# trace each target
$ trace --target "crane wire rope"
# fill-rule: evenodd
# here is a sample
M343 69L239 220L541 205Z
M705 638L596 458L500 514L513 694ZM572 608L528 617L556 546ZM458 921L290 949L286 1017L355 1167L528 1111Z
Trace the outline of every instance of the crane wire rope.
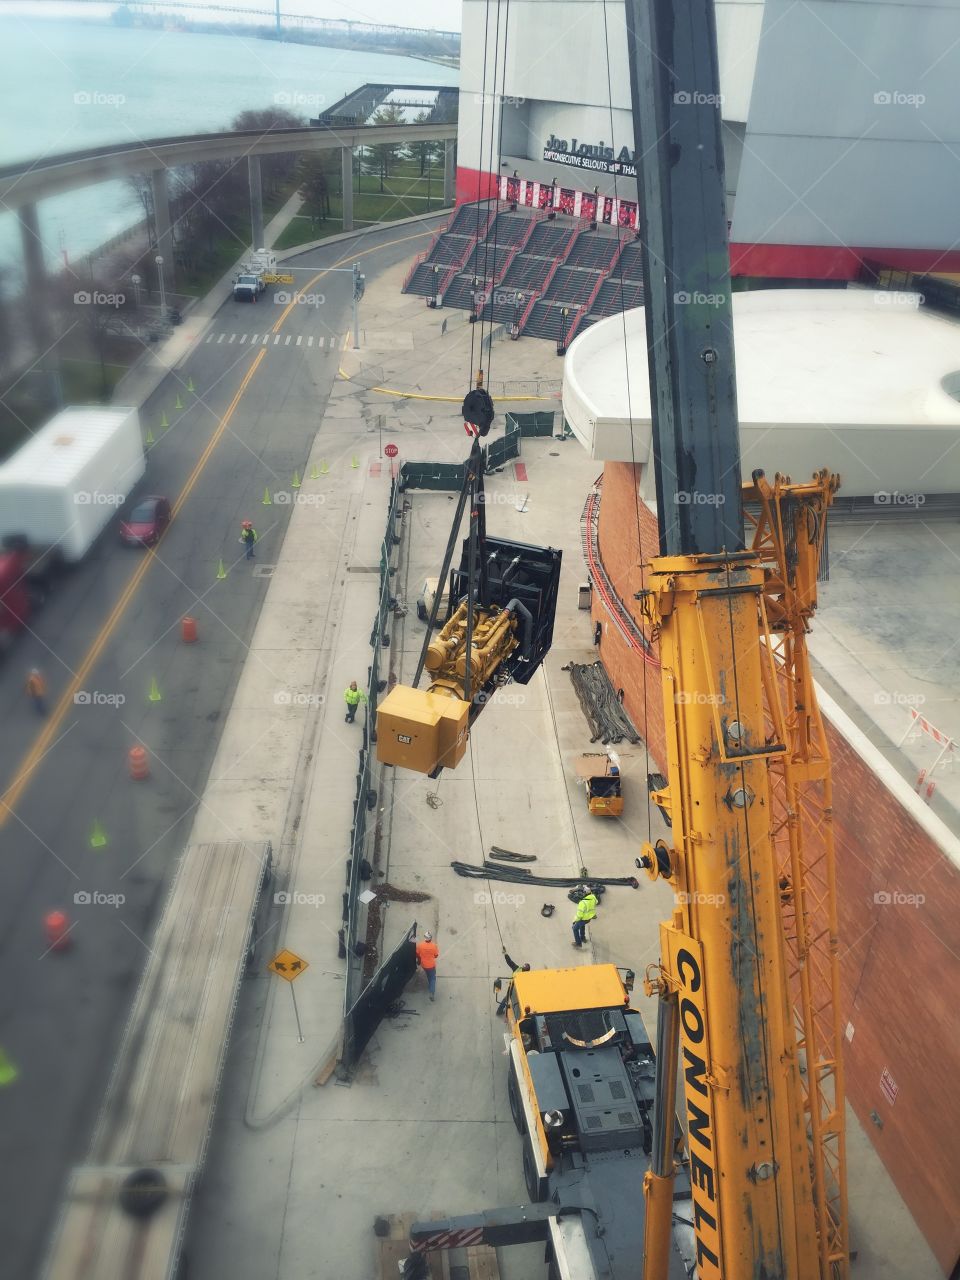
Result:
M479 801L474 752L473 736L470 734L469 741L470 758L473 792L477 821L477 829L480 836L481 850L485 849L481 813ZM498 916L495 895L491 888L489 895L502 952L507 953ZM490 884L489 878L486 884Z
M491 123L499 115L497 138L496 169L493 168L493 129L491 124L491 171L495 173L497 207L499 204L499 178L502 161L505 89L506 81L510 0L505 0L501 89L499 97L496 92L497 59L499 52L499 12L501 0L497 0L498 10L497 36L494 54L494 102L491 112ZM492 375L493 335L497 288L499 221L499 206L497 211L494 221L494 238L488 323L487 383ZM481 315L481 334L480 349L482 366L483 350L483 320Z
M477 163L477 219L475 223L475 229L479 240L479 221L482 198L481 194L483 175L483 142L487 96L486 93L490 12L490 0L485 0L485 7L483 69L481 91L481 104L479 134L480 142ZM470 367L468 381L468 390L472 385L476 332L476 326L471 324Z
M747 884L752 907L753 944L752 949L755 969L759 966L760 950L756 906L756 879L753 869L754 858L750 832L749 807L750 799L744 763L741 759L738 768L743 804L743 826L748 875L739 877ZM729 560L725 564L726 594L734 701L734 713L738 724L742 725L738 666L733 611L732 581ZM766 994L763 982L758 973L756 985L762 1031L760 1039L765 1079L772 1080L770 1037ZM747 1043L743 1018L738 1021L744 1063L750 1063L755 1050ZM770 1122L771 1159L777 1168L783 1166L776 1153L778 1136L771 1115ZM785 1233L781 1205L781 1198L778 1192L776 1203L778 1238L783 1250ZM740 956L738 948L737 961L739 965ZM788 1161L792 1164L792 1157L788 1154ZM743 744L742 731L739 742Z
M618 223L618 246L617 263L620 291L620 310L631 458L634 476L633 486L636 529L641 591L646 589L641 523L638 476L635 444L628 343L627 339L624 300L623 253L619 241L620 228ZM615 148L612 88L607 9L607 0L603 0L603 16L609 120L611 135L611 148ZM643 736L645 760L645 772L648 779L650 775L650 760L648 710L648 663L644 660L642 671ZM647 793L647 839L652 845L652 803L648 786ZM614 204L617 208L619 203L617 173L613 173ZM640 194L638 181L638 217L639 221Z

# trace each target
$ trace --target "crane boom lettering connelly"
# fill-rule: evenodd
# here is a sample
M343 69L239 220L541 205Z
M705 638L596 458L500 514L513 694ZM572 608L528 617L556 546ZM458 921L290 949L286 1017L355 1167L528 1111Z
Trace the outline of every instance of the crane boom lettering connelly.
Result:
M486 535L483 480L484 458L476 438L464 469L464 480L439 579L450 583L447 621L433 637L442 591L437 592L413 685L396 685L377 708L377 759L382 763L407 768L436 777L443 767L456 767L466 751L469 728L499 686L511 681L526 685L543 660L552 642L561 560L561 551ZM469 532L462 544L459 568L449 570L463 512L469 509ZM485 420L487 409L483 403L470 408L465 400L464 414ZM429 689L416 688L424 669L430 677ZM490 428L474 421L479 436Z

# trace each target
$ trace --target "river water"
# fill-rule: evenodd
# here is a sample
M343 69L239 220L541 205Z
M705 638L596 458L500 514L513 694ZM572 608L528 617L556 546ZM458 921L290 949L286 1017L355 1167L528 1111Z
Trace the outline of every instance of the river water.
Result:
M455 86L459 72L421 59L260 40L244 36L120 29L91 23L0 17L0 47L6 50L0 102L0 163L113 143L225 128L240 111L280 105L308 119L367 81ZM66 258L72 262L143 217L136 196L120 181L85 188L43 202L37 207L45 255L51 265ZM0 278L10 284L20 273L20 233L14 214L0 212Z

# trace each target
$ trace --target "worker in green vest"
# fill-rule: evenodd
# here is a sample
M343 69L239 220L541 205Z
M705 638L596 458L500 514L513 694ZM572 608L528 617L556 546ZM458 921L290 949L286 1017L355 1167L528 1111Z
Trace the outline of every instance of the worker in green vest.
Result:
M367 701L366 697L363 692L359 690L356 681L352 681L349 686L345 691L344 696L346 707L345 723L353 723L359 705Z
M598 900L592 889L585 885L580 885L579 888L584 895L578 901L576 917L573 923L574 946L580 947L586 942L586 925L595 918L598 904Z

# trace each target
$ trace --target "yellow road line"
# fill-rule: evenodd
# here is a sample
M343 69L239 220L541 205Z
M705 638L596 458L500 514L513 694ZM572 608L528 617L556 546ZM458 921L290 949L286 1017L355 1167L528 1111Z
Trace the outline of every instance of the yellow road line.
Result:
M87 678L154 561L157 548L151 548L142 559L98 633L82 662L58 701L43 729L26 754L8 788L0 797L0 829L4 826L38 766L53 742L59 727L73 702L74 696ZM171 524L183 507L222 436L266 353L266 348L261 348L244 377L237 392L192 471L171 510ZM349 258L355 259L431 233L424 231L352 253ZM285 307L272 331L276 333L297 303L293 301ZM303 288L307 289L330 271L329 267L317 275Z
M93 642L84 659L61 696L42 731L27 754L10 786L0 799L0 829L4 825L39 763L53 740L77 693L86 679L155 559L157 548L151 548L140 562ZM171 511L171 523L182 508L232 417L251 379L265 356L265 351L261 349L245 375L237 392L185 484Z

